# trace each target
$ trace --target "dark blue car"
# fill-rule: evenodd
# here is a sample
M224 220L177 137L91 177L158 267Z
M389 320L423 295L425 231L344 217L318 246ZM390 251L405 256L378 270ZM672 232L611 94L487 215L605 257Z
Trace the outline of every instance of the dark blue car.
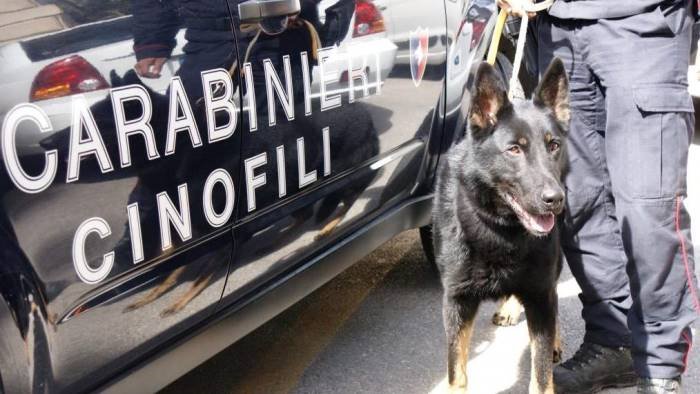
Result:
M140 392L157 390L252 331L403 230L429 225L434 172L443 152L462 136L474 67L484 56L493 24L494 1L484 0L20 0L0 3L0 168L0 393L113 391ZM430 231L426 226L422 234L429 246Z

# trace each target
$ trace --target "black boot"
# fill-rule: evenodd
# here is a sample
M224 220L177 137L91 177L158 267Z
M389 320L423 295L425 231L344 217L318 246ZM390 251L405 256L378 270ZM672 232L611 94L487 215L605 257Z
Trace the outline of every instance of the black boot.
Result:
M554 368L554 384L557 393L566 394L587 394L596 393L605 388L616 387L627 387L634 386L637 382L637 377L633 369L633 364L630 349L622 347L612 348L590 343L584 342L572 358Z
M679 377L672 379L641 378L638 380L637 390L638 394L681 394L681 379Z

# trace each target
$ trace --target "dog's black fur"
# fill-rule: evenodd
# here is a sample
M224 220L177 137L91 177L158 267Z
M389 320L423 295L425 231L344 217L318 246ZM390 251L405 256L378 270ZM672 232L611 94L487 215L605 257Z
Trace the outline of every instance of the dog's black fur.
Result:
M530 392L552 392L552 359L557 340L556 325L557 303L556 284L561 268L561 258L555 216L561 213L564 205L564 192L562 181L566 166L566 137L569 121L568 82L563 63L556 58L546 72L531 101L509 101L502 80L493 67L483 62L477 72L467 135L463 140L452 148L439 171L433 219L436 257L444 290L443 318L448 342L448 379L451 389L466 390L466 365L468 357L468 344L474 317L480 301L515 295L524 305L531 338L532 370Z

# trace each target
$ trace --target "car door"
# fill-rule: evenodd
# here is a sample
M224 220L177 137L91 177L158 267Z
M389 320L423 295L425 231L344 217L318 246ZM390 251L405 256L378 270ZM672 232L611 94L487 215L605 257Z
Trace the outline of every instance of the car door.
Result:
M235 228L236 252L228 279L222 305L229 305L296 267L326 247L338 242L391 207L409 198L424 175L432 154L428 149L431 140L440 138L439 100L444 88L445 52L436 52L427 44L445 37L445 11L442 3L431 0L326 0L278 1L281 5L299 7L256 19L253 10L258 3L254 1L230 2L236 24L240 66L236 75L240 79L243 106L242 163L239 176L242 182L238 215L240 222Z
M235 217L240 144L239 99L228 70L235 61L236 47L225 0L174 1L142 0L57 0L6 5L0 37L0 116L2 127L2 190L0 224L5 256L0 274L3 296L12 306L17 332L3 332L9 338L16 334L26 344L19 356L4 354L3 384L8 391L76 392L92 390L209 316L221 297L233 247L231 230ZM158 58L144 69L151 77L138 76L134 69L138 60ZM165 62L159 72L156 62Z

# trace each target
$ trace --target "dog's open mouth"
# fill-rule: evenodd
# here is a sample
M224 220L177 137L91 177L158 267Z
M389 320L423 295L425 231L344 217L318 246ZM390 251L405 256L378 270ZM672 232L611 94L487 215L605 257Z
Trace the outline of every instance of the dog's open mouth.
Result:
M549 233L553 228L555 224L555 216L552 212L541 215L535 215L527 212L517 200L512 196L508 194L505 194L505 198L507 202L513 210L524 227L533 234L539 236L543 236Z

